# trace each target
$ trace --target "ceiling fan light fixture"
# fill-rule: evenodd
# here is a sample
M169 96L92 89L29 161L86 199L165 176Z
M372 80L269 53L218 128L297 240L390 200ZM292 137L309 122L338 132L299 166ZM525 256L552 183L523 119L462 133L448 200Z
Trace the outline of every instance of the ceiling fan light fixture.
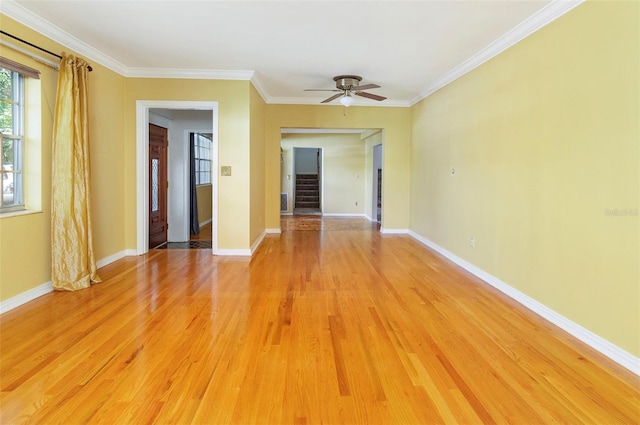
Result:
M355 102L354 98L349 94L346 94L340 98L340 102L343 106L348 107L354 104Z
M338 99L343 106L348 107L355 104L355 96L363 97L369 99L380 101L385 100L386 97L363 91L371 89L380 88L380 86L373 83L361 85L359 84L362 79L360 76L352 75L341 75L333 78L336 84L336 89L306 89L303 91L327 91L337 93L319 103L325 104Z

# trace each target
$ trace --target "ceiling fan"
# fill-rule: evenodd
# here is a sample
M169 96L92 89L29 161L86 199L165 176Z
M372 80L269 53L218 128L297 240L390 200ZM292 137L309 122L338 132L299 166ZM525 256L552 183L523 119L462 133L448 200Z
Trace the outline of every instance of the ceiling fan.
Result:
M379 101L385 100L385 97L361 91L364 90L378 88L381 86L374 84L367 84L360 86L359 84L362 79L362 77L354 75L340 75L333 78L336 84L336 89L307 89L303 91L325 91L340 92L322 101L321 103L327 103L339 98L341 104L347 107L352 105L354 102L354 96L359 96Z

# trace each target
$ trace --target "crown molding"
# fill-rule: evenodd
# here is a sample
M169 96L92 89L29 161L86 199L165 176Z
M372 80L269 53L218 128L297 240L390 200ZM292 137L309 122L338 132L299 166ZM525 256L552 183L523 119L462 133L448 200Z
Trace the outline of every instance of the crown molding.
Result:
M411 106L481 65L535 32L557 19L584 2L586 0L555 0L550 3L506 33L501 36L489 45L450 71L440 77L424 89L414 98L409 103Z
M122 75L126 74L127 67L75 37L58 27L40 17L12 0L2 0L2 13L31 29L68 48L89 60L100 64Z
M254 76L255 72L250 70L222 70L200 69L159 68L128 68L124 74L125 77L138 78L166 78L189 79L209 79L232 80L241 80L250 81Z
M347 128L342 129L338 128L281 128L281 134L361 134L368 130L367 129Z
M326 106L342 106L338 104L330 102L331 103L322 104L322 98L312 99L314 98L306 99L308 98L303 99L295 97L270 97L264 101L270 104L290 104L303 105ZM394 100L387 99L381 102L356 99L356 102L350 107L410 107L411 105L408 101Z
M262 98L266 103L269 103L268 100L270 97L267 91L261 81L257 72L254 72L254 73L250 81L258 92Z

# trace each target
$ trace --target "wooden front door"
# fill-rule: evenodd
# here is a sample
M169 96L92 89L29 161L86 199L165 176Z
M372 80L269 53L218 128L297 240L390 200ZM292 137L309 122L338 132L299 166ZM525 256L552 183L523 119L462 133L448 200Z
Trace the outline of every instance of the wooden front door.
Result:
M167 218L167 137L167 129L153 124L149 124L149 248L153 248L167 242L167 231L168 227Z

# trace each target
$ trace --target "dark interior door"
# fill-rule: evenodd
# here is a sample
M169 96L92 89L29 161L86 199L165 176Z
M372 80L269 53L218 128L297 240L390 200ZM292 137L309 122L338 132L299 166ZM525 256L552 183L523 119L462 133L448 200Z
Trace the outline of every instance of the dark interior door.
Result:
M167 129L153 124L149 124L149 248L153 248L167 242L167 231L168 227L167 216Z

